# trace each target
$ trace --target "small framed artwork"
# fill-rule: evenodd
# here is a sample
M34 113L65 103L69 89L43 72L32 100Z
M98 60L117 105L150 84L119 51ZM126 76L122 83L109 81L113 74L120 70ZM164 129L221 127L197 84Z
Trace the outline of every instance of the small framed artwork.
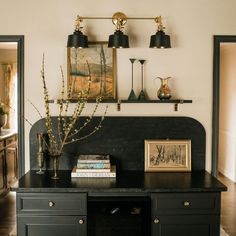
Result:
M191 140L145 140L145 171L148 172L187 172L191 171Z
M89 44L89 48L68 48L67 57L67 61L68 81L67 79L68 88L71 87L71 93L70 98L74 99L78 98L78 93L83 90L87 90L88 86L89 76L88 64L89 65L91 82L90 87L90 91L88 97L89 100L92 100L99 96L101 96L103 100L116 98L116 49L107 47L107 42L93 42Z

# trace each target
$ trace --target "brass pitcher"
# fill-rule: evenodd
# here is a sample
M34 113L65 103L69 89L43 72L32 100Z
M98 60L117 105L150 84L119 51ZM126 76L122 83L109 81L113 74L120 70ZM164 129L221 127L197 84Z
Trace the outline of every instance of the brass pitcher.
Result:
M155 80L158 79L160 79L161 83L161 85L157 92L157 97L161 100L167 100L171 98L171 90L168 85L168 82L171 77L164 78L158 77L156 77Z

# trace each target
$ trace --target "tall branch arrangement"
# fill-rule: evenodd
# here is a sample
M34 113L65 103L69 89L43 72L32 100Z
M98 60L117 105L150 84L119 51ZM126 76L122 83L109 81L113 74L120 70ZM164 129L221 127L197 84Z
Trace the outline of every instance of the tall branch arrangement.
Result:
M80 118L83 111L87 102L91 84L91 76L89 64L87 61L88 73L88 86L86 90L83 90L78 93L77 101L71 116L68 116L68 111L70 102L67 97L70 97L72 89L72 85L69 85L69 89L65 92L65 82L62 67L61 70L62 85L61 90L61 97L58 101L59 111L57 122L57 129L53 125L53 121L50 110L49 101L49 94L46 83L45 72L45 60L43 55L42 67L41 72L41 76L43 84L44 99L45 113L45 124L48 136L49 141L50 142L46 143L48 150L49 154L53 156L56 155L60 155L65 145L85 139L92 135L100 129L105 116L107 112L107 105L103 115L98 122L87 134L81 135L81 131L85 129L89 125L93 118L97 110L102 98L99 95L96 99L96 103L92 112L83 122L79 125ZM36 107L32 104L40 116L42 116Z
M45 60L43 55L41 74L43 85L44 100L45 112L45 125L48 137L48 141L44 139L44 142L48 150L49 155L54 156L59 155L62 153L64 146L71 143L80 141L89 137L99 130L106 115L108 106L106 106L105 111L96 125L90 129L88 133L81 135L81 131L83 131L90 123L95 115L95 114L102 99L100 95L96 99L96 103L92 112L82 123L80 120L80 118L83 111L88 100L88 96L90 91L91 81L91 76L89 64L87 61L88 73L88 85L86 89L79 92L78 95L74 110L71 115L68 115L70 100L67 98L71 97L72 87L72 83L66 92L65 85L64 75L61 67L61 73L62 85L60 95L61 93L61 98L58 100L59 112L56 129L53 123L55 120L51 115L48 89L46 84L45 71ZM41 118L43 118L43 116L34 104L29 100L28 101L33 107ZM24 120L31 126L34 126L27 118L23 116ZM0 102L0 115L2 112L2 106L7 104ZM15 110L12 106L7 105L9 108Z

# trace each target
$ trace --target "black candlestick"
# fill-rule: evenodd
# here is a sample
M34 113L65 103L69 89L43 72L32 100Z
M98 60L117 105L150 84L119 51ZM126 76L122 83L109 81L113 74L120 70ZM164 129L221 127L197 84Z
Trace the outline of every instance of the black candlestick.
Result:
M132 58L128 59L130 60L132 67L132 84L131 91L128 97L128 100L136 100L137 98L133 89L133 63L134 63L136 59Z
M139 60L139 61L141 65L141 91L139 95L138 100L147 100L146 97L144 90L144 62L147 60Z

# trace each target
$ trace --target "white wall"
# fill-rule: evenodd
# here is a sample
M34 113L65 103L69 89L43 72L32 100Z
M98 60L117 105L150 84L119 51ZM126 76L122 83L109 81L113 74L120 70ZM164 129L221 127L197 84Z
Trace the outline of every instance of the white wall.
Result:
M236 116L236 109L235 105L236 101L236 55L236 43L226 43L221 45L220 50L220 87L220 112L219 135L219 171L232 180L236 182L236 127L236 122L235 124Z
M117 113L115 105L109 105L109 115L176 116L188 116L199 120L205 127L207 136L206 165L207 171L211 170L211 129L212 107L212 68L213 46L213 35L226 34L236 34L235 19L236 0L230 0L225 1L219 0L148 0L144 1L130 0L101 0L97 1L91 0L84 1L78 0L43 0L39 1L31 0L23 0L19 1L2 1L0 19L0 35L25 35L25 98L29 99L43 111L42 87L40 73L42 54L46 52L46 68L48 85L50 89L50 93L53 98L57 98L59 85L59 64L66 68L66 47L67 35L73 32L75 19L77 14L84 16L110 16L117 11L121 11L132 17L142 16L147 17L154 17L162 14L167 29L167 33L171 35L173 48L166 50L154 50L148 48L150 34L154 34L156 27L152 21L129 21L126 33L132 32L132 40L129 44L135 47L118 51L118 90L120 98L126 98L129 94L131 73L128 58L133 57L142 58L147 60L145 72L146 87L150 98L156 98L156 89L153 85L153 79L157 76L172 76L171 86L175 97L187 99L193 99L193 103L180 106L179 112L174 112L173 105L143 104L133 104L122 105L122 111ZM107 40L108 35L112 33L114 28L111 22L107 20L101 21L90 21L85 23L88 33L93 36L91 40ZM25 106L25 114L32 122L38 119L37 115L26 101ZM26 124L26 171L29 167L28 156L28 133L30 129ZM90 105L88 110L92 110Z

